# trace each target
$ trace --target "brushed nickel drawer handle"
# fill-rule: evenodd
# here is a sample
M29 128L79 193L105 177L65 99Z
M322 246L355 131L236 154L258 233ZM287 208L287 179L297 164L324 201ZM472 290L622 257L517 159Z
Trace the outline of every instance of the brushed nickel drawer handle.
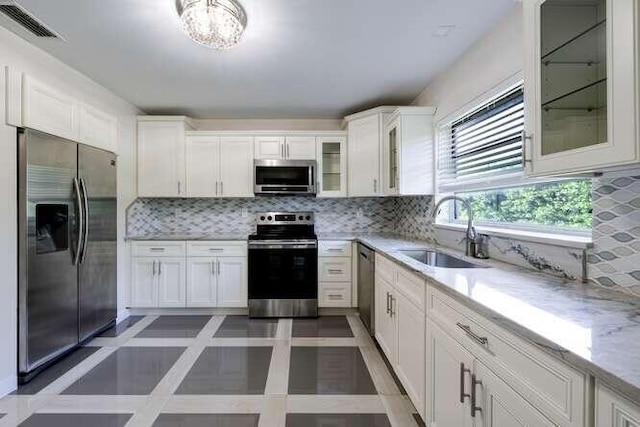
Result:
M487 346L489 341L487 337L482 337L478 335L472 331L470 326L468 325L463 325L462 323L458 322L455 324L461 329L471 338L478 343L483 346Z
M343 270L331 269L330 269L327 271L331 274L342 274L343 272Z
M224 251L224 249L218 248L209 248L208 251L213 252L220 252Z
M153 247L148 249L151 251L154 252L164 252L166 248Z
M335 299L343 299L342 295L338 294L330 294L328 295L329 299L337 300Z
M328 251L331 252L343 252L343 249L337 248L329 248Z

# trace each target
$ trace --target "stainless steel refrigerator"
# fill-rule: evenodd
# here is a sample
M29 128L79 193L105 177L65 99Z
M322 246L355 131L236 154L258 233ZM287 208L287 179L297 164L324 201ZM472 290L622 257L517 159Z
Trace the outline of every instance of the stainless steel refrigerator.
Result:
M113 323L116 317L117 248L116 233L116 156L112 153L29 129L18 129L18 241L19 281L18 285L19 373L22 381L27 381L42 368L80 343Z

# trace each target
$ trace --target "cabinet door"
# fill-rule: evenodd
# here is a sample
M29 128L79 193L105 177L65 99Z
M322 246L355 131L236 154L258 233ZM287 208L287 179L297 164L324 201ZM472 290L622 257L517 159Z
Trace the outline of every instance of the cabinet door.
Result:
M384 139L383 160L383 183L385 195L396 195L399 191L399 155L401 136L400 117L398 117L386 126L386 134Z
M186 138L186 191L188 197L215 197L219 195L220 167L220 138L207 136L190 136Z
M392 299L394 295L392 286L379 276L375 276L375 336L378 343L392 365L395 365L396 331L396 325L391 311Z
M599 384L596 389L596 426L601 427L640 427L640 407L632 404L631 402Z
M348 132L349 143L348 146L349 160L348 175L348 194L353 197L364 196L375 196L381 194L380 171L380 118L377 114L373 116L355 120L349 123Z
M138 197L178 197L184 195L185 191L184 186L184 151L185 147L184 124L180 122L138 122Z
M473 368L474 358L457 342L432 321L427 319L426 346L426 412L428 419L427 425L436 425L440 427L468 427L473 425L473 421L470 415L470 398L471 372Z
M400 293L396 291L396 304L397 350L395 371L420 415L424 418L425 414L424 402L425 372L425 326L426 322L425 314Z
M317 172L317 193L317 197L347 197L347 142L346 138L342 137L333 138L329 137L318 137L316 159L318 165Z
M218 297L218 307L239 307L243 308L248 306L247 273L247 258L241 257L231 257L229 258L218 258L218 283L217 287Z
M479 409L476 413L476 427L515 427L519 426L526 427L533 426L540 427L557 425L545 417L534 407L482 364L478 362L475 371L476 379L481 382L476 385L476 405Z
M293 160L316 160L316 139L312 136L294 136L292 137L286 137L286 158Z
M158 290L159 294L158 303L159 307L186 307L186 279L185 258L160 258L158 261Z
M187 263L187 288L186 292L187 302L187 307L216 307L217 301L217 293L216 258L190 258Z
M636 38L637 9L635 0L599 0L587 3L573 2L531 0L524 2L525 60L525 75L526 129L530 172L534 177L569 172L592 171L639 161L637 125L638 115L637 91L628 89L637 85L638 72L634 46Z
M88 105L83 105L80 107L79 130L79 141L84 144L90 145L98 148L113 152L117 152L117 119L110 115Z
M23 125L27 127L65 138L77 141L79 137L79 104L77 100L25 74L23 82Z
M273 137L259 136L254 139L255 152L254 153L255 159L285 159L285 137Z
M130 307L158 307L158 302L157 267L157 262L155 258L135 257L132 260L131 302Z
M222 137L220 144L220 195L226 197L253 197L253 137Z

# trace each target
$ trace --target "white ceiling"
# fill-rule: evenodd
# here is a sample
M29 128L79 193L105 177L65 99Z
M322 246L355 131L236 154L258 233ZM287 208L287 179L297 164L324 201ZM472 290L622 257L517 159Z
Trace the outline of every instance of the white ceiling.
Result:
M514 0L240 0L248 14L248 25L242 42L230 51L220 52L196 45L182 33L172 0L18 0L22 5L64 37L66 41L39 39L30 35L25 38L102 84L148 113L186 114L198 118L338 118L361 109L384 104L405 104L412 101L425 87L429 81L500 20L513 5ZM435 37L434 33L440 25L456 25L447 37ZM0 24L16 29L3 17Z

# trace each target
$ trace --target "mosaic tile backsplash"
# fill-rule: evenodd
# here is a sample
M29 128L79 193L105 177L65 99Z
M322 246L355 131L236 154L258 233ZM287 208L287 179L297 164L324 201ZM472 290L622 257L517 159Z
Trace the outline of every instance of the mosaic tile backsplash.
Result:
M594 248L590 253L588 259L589 279L602 286L621 289L640 297L640 175L635 176L617 176L595 179L593 187L593 232Z

